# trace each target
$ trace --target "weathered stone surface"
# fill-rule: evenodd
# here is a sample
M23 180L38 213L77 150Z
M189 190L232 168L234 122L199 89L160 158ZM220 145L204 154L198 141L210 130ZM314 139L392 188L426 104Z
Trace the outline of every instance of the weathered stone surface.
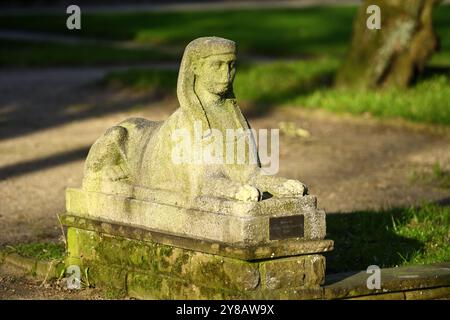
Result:
M346 299L349 300L405 300L405 293L403 292L396 292L392 293L387 293L383 294L369 295L353 297Z
M5 256L4 261L4 262L24 271L29 274L34 274L36 269L36 259L24 257L19 255L15 253L10 253Z
M446 287L434 288L431 289L417 290L408 291L404 292L405 298L405 299L410 300L423 300L438 299L445 298L449 299L450 297L450 286Z
M176 279L154 275L146 273L141 273L132 271L128 274L127 281L128 296L135 298L142 299L205 299L209 300L230 299L244 299L251 297L242 292L226 290L218 288L213 288L186 282Z
M309 276L305 278L305 285L308 287L312 287L324 284L325 280L325 272L326 266L325 261L325 257L320 255L313 255L305 264L306 269L304 273Z
M305 256L300 256L282 259L277 259L265 261L261 263L263 278L263 285L269 290L284 288L299 288L306 287L310 288L319 287L324 282L325 274L325 257L318 255L309 255Z
M38 278L49 280L56 278L58 278L63 272L65 267L64 263L60 260L43 261L37 260L36 264L35 273Z
M181 199L185 196L192 201L201 196L211 196L232 199L239 201L257 201L263 192L269 192L274 195L283 196L302 196L306 191L305 186L298 181L272 177L262 175L260 161L250 162L250 158L258 160L254 138L242 135L234 137L233 144L241 138L245 139L244 163L237 162L237 154L228 162L215 163L191 162L179 164L174 162L172 156L176 146L171 136L183 127L190 136L194 136L194 124L197 123L210 132L201 136L201 145L208 145L213 137L211 134L216 130L225 134L226 130L238 129L245 130L250 129L248 122L242 114L236 102L232 87L235 73L236 45L233 41L216 37L205 37L194 40L186 47L181 64L178 80L177 91L180 108L164 122L154 122L139 118L129 119L107 130L105 134L97 140L90 150L86 163L83 185L84 190L112 194L120 194L127 197L134 197L136 185L141 190L162 190L174 194ZM196 150L192 144L192 153Z
M118 295L123 295L126 287L131 296L153 298L200 298L204 299L215 298L263 298L277 294L281 296L304 294L305 289L318 289L325 273L318 275L317 263L323 258L317 255L303 255L295 257L256 261L253 262L193 251L145 241L129 239L70 227L68 231L69 246L67 264L77 264L85 271L87 267L90 282L97 284ZM114 277L113 281L107 280Z
M306 186L298 181L269 175L265 172L258 154L254 133L237 105L233 90L236 56L236 44L230 40L214 37L206 37L194 40L186 47L180 67L177 90L180 108L164 122L154 122L140 118L128 119L109 129L94 144L90 150L86 162L82 189L68 189L66 197L67 213L108 221L146 228L167 233L223 242L256 244L270 241L269 230L269 218L285 216L304 216L304 230L294 230L283 239L296 236L309 240L316 240L325 238L325 213L318 209L315 196L308 196ZM177 162L174 157L178 151L180 137L187 139L184 145L188 161ZM211 159L205 156L205 150L211 149L224 157ZM218 141L221 148L215 150Z
M127 282L128 270L123 268L122 266L112 265L107 265L100 263L91 262L83 267L82 265L82 270L84 270L83 276L85 281L89 281L89 285L94 285L102 288L105 292L108 298L120 298L124 297L128 294L127 287Z
M308 240L289 239L281 240L255 245L239 245L203 240L187 237L176 236L147 229L128 226L69 215L63 214L59 216L63 224L67 226L97 232L95 233L108 234L133 239L147 241L197 251L244 260L256 260L303 254L309 254L327 252L333 250L333 241L329 240ZM68 242L72 241L70 237Z
M367 286L367 278L371 275L363 271L352 274L342 274L334 276L328 276L326 281L330 284L324 286L324 298L329 299L346 298L371 295L375 300L377 295L405 291L437 287L450 287L450 263L444 263L442 264L426 265L381 269L381 285L380 289L369 289Z
M280 297L302 295L300 291L308 289L317 293L325 273L324 259L316 254L332 250L333 242L326 239L325 212L317 209L317 198L307 194L307 188L299 181L268 175L259 158L254 133L237 105L232 86L235 72L236 46L233 41L215 37L194 39L186 48L180 67L177 90L180 107L165 122L155 122L140 118L128 119L109 129L93 144L86 160L82 189L68 189L66 195L66 214L60 218L68 228L68 264L78 264L90 272L88 278L109 287L108 291L120 296L127 290L134 296L145 296L151 298L209 298ZM180 137L184 141L182 153L185 161L177 162L173 156L178 154ZM210 151L209 158L205 156L204 150Z
M229 243L245 243L252 244L269 242L269 219L273 217L290 216L300 214L304 216L304 227L302 239L314 240L323 239L326 233L325 218L325 212L316 209L316 199L312 196L306 196L298 198L285 198L281 199L273 198L254 203L235 202L231 203L227 200L211 198L209 202L205 201L205 205L199 205L194 209L190 209L165 202L158 203L142 200L133 199L70 188L66 192L66 207L68 213L90 218L111 221L137 227L150 227L156 231L164 231L180 235L189 236L201 239L207 239Z
M298 257L293 258L285 259L281 260L283 261L278 260L270 261L262 263L264 278L264 286L268 289L272 290L287 287L302 287L305 283L305 259Z
M26 275L34 277L41 280L49 280L57 278L62 274L65 268L65 262L62 260L58 260L42 261L35 258L28 257L22 256L16 253L9 253L6 251L0 251L0 265L5 264L14 269L22 272Z
M396 292L381 294L360 296L352 298L349 298L349 300L425 300L442 299L446 299L450 298L450 286L445 287L440 287L421 290L413 290L400 292Z
M181 253L188 250L175 251L166 245L156 249L149 247L149 243L135 240L142 250L132 250L133 254L128 259L112 257L115 249L116 255L120 255L120 245L113 245L105 256L110 256L106 261L98 255L99 249L89 248L91 241L95 241L96 237L85 230L74 232L75 228L69 228L69 235L72 239L70 251L71 255L66 259L66 265L77 264L81 267L83 282L102 288L108 298L117 298L127 296L143 299L347 299L370 300L437 299L450 299L450 263L445 263L423 266L416 266L382 269L382 274L388 275L386 282L391 282L387 287L380 290L368 290L366 283L368 275L364 272L353 274L349 273L327 276L327 287L300 287L296 288L275 286L279 289L268 289L265 283L266 266L273 262L272 269L275 275L285 266L291 265L291 270L301 270L292 268L293 263L303 256L250 263L245 276L239 279L246 284L239 290L215 286L224 273L230 278L241 270L239 263L232 264L230 269L227 262L237 260L231 259L223 262L224 270L217 277L214 273L213 285L211 285L211 273L205 273L205 277L201 278L200 267L195 281L186 277L174 277L174 271L184 275L190 272L188 267L190 259ZM45 279L50 262L23 257L13 253L4 253L4 260L0 267L1 271L13 267L26 274ZM257 287L252 289L254 266L259 264L260 281ZM298 278L298 274L285 276L283 283L287 284ZM59 276L63 270L63 265L57 264L54 276ZM161 263L151 264L152 257L162 258ZM107 242L127 240L109 236ZM222 261L219 256L209 255L214 262ZM110 261L118 261L129 264L120 266ZM199 260L207 262L207 258L203 257ZM104 242L101 248L108 249ZM309 260L314 265L314 258ZM215 270L208 267L204 270Z

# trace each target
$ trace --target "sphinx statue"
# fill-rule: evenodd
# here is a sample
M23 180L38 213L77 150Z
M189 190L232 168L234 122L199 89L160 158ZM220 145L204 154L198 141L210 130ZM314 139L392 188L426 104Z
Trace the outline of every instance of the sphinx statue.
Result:
M68 214L116 223L179 236L237 244L264 243L284 238L321 239L325 236L325 213L317 208L316 196L308 195L306 186L299 181L270 175L265 172L260 160L254 134L238 106L233 91L236 57L236 45L233 41L216 37L201 37L188 44L183 55L178 77L177 90L179 107L166 121L152 121L142 118L128 119L108 129L92 146L86 160L82 188L68 188L66 195L66 205ZM212 144L220 147L210 149L210 154L227 154L227 161L194 161L199 154L198 150L207 150ZM211 143L224 138L220 145ZM180 153L179 144L185 146ZM182 153L182 162L177 158ZM182 143L178 140L188 137Z
M325 257L321 254L333 249L333 241L324 239L326 234L325 211L317 209L317 197L308 194L306 186L299 181L275 176L265 165L261 143L238 107L233 91L237 45L233 41L216 37L204 37L192 41L185 49L178 76L177 93L180 106L167 120L158 122L140 118L128 119L110 128L92 145L86 160L82 188L67 188L66 193L66 212L59 216L60 222L67 227L67 265L80 265L89 270L89 281L134 297L151 299L222 298L300 298L304 289L313 296L320 297L325 274Z
M85 190L125 195L129 197L136 197L136 188L166 191L183 194L186 199L194 202L197 197L206 195L243 201L260 201L264 193L274 196L303 196L306 192L306 188L301 182L262 174L260 161L241 163L221 163L212 165L207 163L174 163L171 158L175 146L171 137L175 131L185 127L187 134L193 134L195 123L208 130L214 129L224 133L227 129L241 130L246 143L247 158L254 157L258 159L254 138L245 136L245 132L251 132L248 122L239 109L233 91L236 57L236 45L233 41L216 37L203 37L192 41L185 49L178 77L177 94L180 106L166 121L160 122L151 121L141 118L128 119L109 129L95 142L90 151L86 162L83 186ZM202 141L207 144L209 136L202 137Z

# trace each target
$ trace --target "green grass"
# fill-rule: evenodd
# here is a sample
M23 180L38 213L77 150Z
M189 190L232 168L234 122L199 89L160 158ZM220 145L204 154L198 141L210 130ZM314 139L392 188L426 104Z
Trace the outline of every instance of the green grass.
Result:
M385 118L394 118L398 117L417 122L448 125L450 121L450 75L448 71L437 71L433 69L416 84L407 90L393 89L367 92L351 90L338 90L331 87L332 81L339 64L338 60L329 58L312 60L287 62L279 62L255 65L245 65L238 67L234 86L236 95L240 104L244 106L253 106L261 112L277 105L294 105L307 108L321 108L332 111L358 114L369 113L375 116ZM157 90L171 94L175 94L177 72L173 71L164 71L140 69L112 73L106 77L104 83L113 83L132 88Z
M352 21L357 9L353 7L319 7L303 9L243 10L237 10L202 12L139 13L83 14L82 21L82 29L78 31L68 31L65 26L67 16L65 13L48 15L1 16L0 23L0 28L17 29L51 32L76 36L82 36L105 39L124 40L156 44L177 45L182 48L190 41L200 36L213 35L229 38L238 42L241 52L282 55L291 54L322 54L343 53L348 44L350 38Z
M22 256L31 258L35 258L39 260L45 260L62 259L65 255L65 248L64 244L60 243L31 243L27 244L19 244L9 248L13 251Z
M384 268L405 265L430 264L450 261L450 206L443 207L433 204L426 204L419 208L393 209L381 211L369 211L335 214L327 214L327 238L335 240L335 249L327 255L327 273L333 273L349 271L363 270L374 264ZM43 260L60 259L64 257L64 244L55 243L31 243L17 245L12 248L14 252L24 256Z
M403 265L426 264L450 261L450 207L440 207L436 205L429 204L417 209L393 209L379 212L369 211L344 214L332 214L327 216L327 237L335 241L335 249L327 255L327 272L331 273L336 272L363 270L373 264L383 267L393 267Z
M343 6L341 7L317 7L298 9L242 10L152 13L120 13L98 14L83 14L81 31L67 30L65 26L67 16L64 12L60 14L42 15L0 16L0 28L50 32L69 35L103 39L126 40L155 44L175 45L183 48L188 42L197 37L208 35L222 36L237 41L241 52L262 54L281 55L319 55L340 56L344 54L350 42L352 23L357 11L357 6ZM434 25L442 40L442 46L445 60L449 62L448 55L450 48L450 30L449 25L450 5L443 5L434 10ZM438 54L435 59L441 59Z
M408 89L404 90L392 88L387 90L371 91L366 92L360 91L329 89L321 89L306 95L297 97L292 103L310 108L321 108L336 112L346 112L356 114L369 113L375 116L383 118L402 118L417 122L421 122L447 125L450 124L450 77L443 75L437 75L432 78L421 81L416 85Z
M450 5L437 7L433 14L435 27L442 40L442 51L434 55L425 74L417 83L407 90L391 89L381 91L365 92L336 90L331 87L332 80L350 42L352 24L357 8L353 6L337 7L317 7L304 9L238 10L203 12L141 13L84 14L81 31L68 31L65 27L66 14L42 16L1 16L0 28L11 28L59 33L84 37L142 42L158 45L173 45L179 48L179 56L175 56L176 60L180 59L182 49L189 41L199 36L210 35L221 36L237 40L241 53L280 56L310 57L299 61L252 65L243 65L239 68L235 83L235 92L240 104L244 107L248 105L263 112L277 105L289 104L309 108L321 108L337 112L347 112L355 114L367 113L384 118L404 118L412 121L446 125L450 124L450 22ZM0 54L0 65L15 65L92 64L122 62L141 62L174 58L147 50L111 48L93 45L77 46L9 42L0 42L4 44ZM147 70L143 69L110 74L104 82L143 89L158 90L171 94L175 94L176 72Z
M137 90L156 90L166 94L175 94L177 79L177 72L173 70L160 70L140 68L141 69L131 69L123 71L115 71L111 72L105 76L100 83L102 85L131 88Z
M450 172L442 168L440 162L436 162L432 167L431 170L422 170L418 171L416 170L412 171L410 179L412 183L418 183L428 185L432 187L446 188L450 188Z
M26 42L6 40L0 40L0 66L16 66L23 67L34 66L77 65L97 65L115 63L133 63L151 61L167 61L169 58L173 60L173 56L145 49L134 49L116 48L104 45L90 44L68 44L46 43Z

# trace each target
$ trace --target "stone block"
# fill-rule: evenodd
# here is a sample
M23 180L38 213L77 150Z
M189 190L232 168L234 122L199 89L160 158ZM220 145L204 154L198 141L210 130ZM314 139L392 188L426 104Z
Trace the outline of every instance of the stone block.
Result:
M104 234L112 236L117 236L129 239L134 239L151 243L157 243L199 252L208 253L233 258L250 261L255 260L271 259L279 257L326 252L332 250L333 246L333 241L329 240L314 240L288 239L273 241L269 243L264 243L256 245L231 244L187 237L177 235L160 233L146 228L135 227L77 216L65 214L58 216L64 225L78 229L94 231L98 234Z
M418 290L407 291L404 293L406 301L407 300L420 300L441 299L449 299L450 297L450 282L448 287L444 287L432 288L428 289Z
M88 281L100 286L117 295L129 294L134 297L184 299L196 297L200 299L249 298L266 298L278 293L278 297L304 295L306 289L318 289L324 275L317 274L325 271L321 265L324 261L320 255L302 255L294 257L249 261L184 249L152 242L126 238L92 231L69 227L68 232L69 246L67 264L77 264Z
M158 202L141 199L133 199L121 196L87 191L81 189L69 188L66 193L67 213L96 220L110 221L135 227L152 228L152 230L166 233L229 243L258 244L271 242L269 231L271 227L270 222L272 218L295 216L304 216L304 225L301 231L301 238L305 240L319 240L324 238L326 233L325 222L325 211L315 209L316 199L313 195L296 198L275 198L253 203L235 202L226 199L210 198L202 198L194 204L183 206L179 204L175 205L166 200Z
M306 255L280 259L277 259L261 262L261 266L263 277L263 284L267 289L271 290L283 288L298 288L307 287L309 288L318 287L324 282L325 268L325 257L318 255Z
M39 259L36 263L36 268L35 270L36 276L42 279L50 280L53 279L58 278L63 271L65 267L64 268L64 263L59 260L43 261L39 261Z
M200 253L194 253L191 258L187 272L188 275L192 275L192 281L195 283L201 283L208 287L221 288L233 290L244 291L255 290L259 284L260 279L259 268L259 264L235 259L231 259L223 257Z
M35 273L36 267L36 259L21 256L15 253L11 253L6 255L4 259L4 263L6 263L14 267L32 275L36 274Z

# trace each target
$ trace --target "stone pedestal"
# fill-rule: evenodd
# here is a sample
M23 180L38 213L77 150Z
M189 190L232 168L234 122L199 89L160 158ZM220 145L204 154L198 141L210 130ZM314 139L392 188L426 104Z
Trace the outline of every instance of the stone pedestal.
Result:
M139 225L133 215L141 219L151 216L156 204L140 200L131 205L125 203L131 200L115 196L91 193L76 189L68 189L67 194L67 213L60 215L61 222L67 227L68 249L67 265L80 265L85 281L106 289L113 297L126 296L154 299L300 299L304 297L320 297L320 286L325 280L325 259L322 253L332 250L333 244L332 240L323 240L325 233L324 212L315 209L315 198L311 196L295 199L270 199L259 202L259 208L270 208L272 204L277 204L266 214L260 211L258 215L216 215L203 211L197 211L209 225L203 226L210 238L189 236L185 233L152 229ZM169 221L173 230L194 230L202 225L193 221L182 220L184 224L178 224L175 214ZM98 216L108 217L107 210L120 211L123 217L135 224L112 221ZM215 234L210 230L216 223L222 226ZM156 212L160 218L164 210L159 207ZM286 211L286 203L290 203L290 211ZM260 228L244 228L253 224ZM285 223L277 218L288 218ZM219 241L225 237L229 241ZM175 211L181 208L173 207Z
M177 85L177 95L180 106L165 122L156 122L141 118L130 118L110 128L93 144L86 159L83 186L79 189L68 189L66 195L66 214L60 218L68 228L68 263L82 266L86 280L108 288L115 293L144 298L196 299L227 298L298 298L304 296L300 291L310 290L313 298L324 280L325 260L320 254L332 249L333 241L323 239L326 233L325 212L317 209L316 197L307 194L307 187L299 181L275 176L273 172L261 164L268 162L258 154L267 154L267 131L261 132L257 145L255 133L240 110L234 95L232 85L235 71L236 45L233 41L216 37L201 37L187 45L182 59ZM274 154L277 139L271 134L270 150Z

